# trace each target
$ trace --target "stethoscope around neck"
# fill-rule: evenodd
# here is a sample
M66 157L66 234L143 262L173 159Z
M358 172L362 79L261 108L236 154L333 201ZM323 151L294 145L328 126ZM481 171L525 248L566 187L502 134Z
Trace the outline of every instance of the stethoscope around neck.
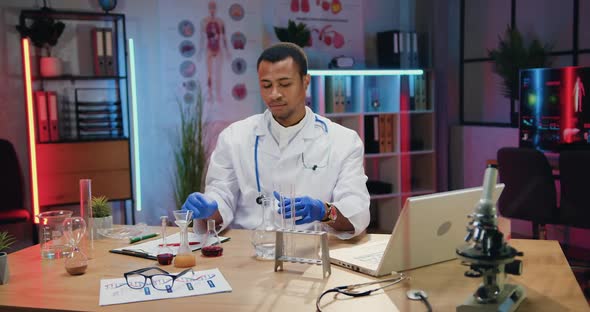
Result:
M258 164L258 147L260 135L256 135L256 137L254 149L255 171L257 190L259 195L256 199L256 203L260 205L262 204L262 199L266 197L261 193L260 178ZM315 122L320 123L325 133L329 133L328 132L327 124L316 116L315 114ZM314 170L319 166L315 165L311 169Z

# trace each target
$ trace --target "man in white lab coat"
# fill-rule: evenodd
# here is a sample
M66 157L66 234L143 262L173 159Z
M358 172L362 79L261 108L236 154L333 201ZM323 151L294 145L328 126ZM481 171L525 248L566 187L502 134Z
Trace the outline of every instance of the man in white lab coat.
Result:
M279 43L263 51L257 64L261 96L268 109L264 112L234 123L220 133L216 147L212 154L206 180L205 193L191 193L182 208L193 211L193 217L197 219L213 218L224 227L253 229L261 223L263 216L259 203L261 196L277 196L277 191L296 196L292 199L285 199L286 218L291 216L290 210L294 209L298 228L308 228L313 221L321 221L325 229L343 239L350 238L363 232L369 224L369 196L366 186L367 177L364 172L363 161L364 155L363 144L357 133L316 114L305 104L306 94L311 78L307 73L307 59L302 49L292 43Z

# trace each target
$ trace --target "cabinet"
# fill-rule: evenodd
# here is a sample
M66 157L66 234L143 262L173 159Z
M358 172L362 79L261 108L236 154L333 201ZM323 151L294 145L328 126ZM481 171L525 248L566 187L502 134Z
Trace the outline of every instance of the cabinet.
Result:
M431 97L434 80L432 73L419 70L354 70L350 71L332 70L322 71L310 70L312 78L307 97L307 104L316 112L327 117L336 122L357 132L365 144L365 170L369 180L367 185L371 194L371 219L370 230L386 232L391 232L406 197L436 192L435 107Z
M61 73L41 76L41 50L32 45L28 38L21 39L26 97L33 208L35 214L49 206L79 204L79 179L92 178L92 194L108 196L111 200L133 200L130 129L130 97L128 87L127 53L124 15L88 12L24 10L20 13L20 24L30 26L34 20L42 16L49 17L66 24L52 55L61 60ZM123 221L127 222L126 212Z

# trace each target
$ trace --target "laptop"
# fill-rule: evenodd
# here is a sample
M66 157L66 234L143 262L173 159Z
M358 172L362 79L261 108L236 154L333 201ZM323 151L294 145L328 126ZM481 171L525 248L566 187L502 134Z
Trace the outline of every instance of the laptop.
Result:
M368 242L340 249L330 250L331 263L359 272L374 276L382 276L444 261L455 259L456 255L455 250L464 242L468 220L467 216L473 212L481 196L482 187L464 189L406 198L405 204L389 239ZM497 184L493 195L494 201L498 199L505 184Z

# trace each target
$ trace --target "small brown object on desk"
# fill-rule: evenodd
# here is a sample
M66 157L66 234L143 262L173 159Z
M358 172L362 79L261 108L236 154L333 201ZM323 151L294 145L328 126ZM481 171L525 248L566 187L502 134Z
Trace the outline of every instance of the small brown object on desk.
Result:
M230 241L223 243L224 256L215 258L200 257L194 271L219 268L232 288L232 292L201 296L149 301L109 306L98 306L100 279L123 278L123 273L140 268L157 265L155 260L110 253L107 250L127 246L127 241L104 239L95 241L95 258L89 261L89 268L85 275L71 276L63 270L63 260L40 260L39 244L9 255L10 282L0 287L0 311L33 310L120 311L130 312L165 311L197 306L204 311L315 311L315 300L320 293L332 287L377 280L371 277L333 265L331 275L323 280L321 266L291 263L285 271L274 273L272 262L255 260L253 248L249 241L250 231L242 230L230 230L223 235L231 237ZM395 307L401 311L426 311L423 302L407 300L406 292L411 289L421 289L428 293L428 298L435 311L452 311L477 289L482 278L467 278L462 275L469 268L462 265L457 259L408 271L409 280L366 297L359 298L325 297L320 304L323 311L395 311ZM522 276L508 276L508 283L523 285L528 295L517 312L534 311L590 311L589 307L557 241L521 240L509 240L510 245L523 252L524 269ZM332 249L370 240L387 239L388 235L371 234L343 242L331 236L328 243Z

